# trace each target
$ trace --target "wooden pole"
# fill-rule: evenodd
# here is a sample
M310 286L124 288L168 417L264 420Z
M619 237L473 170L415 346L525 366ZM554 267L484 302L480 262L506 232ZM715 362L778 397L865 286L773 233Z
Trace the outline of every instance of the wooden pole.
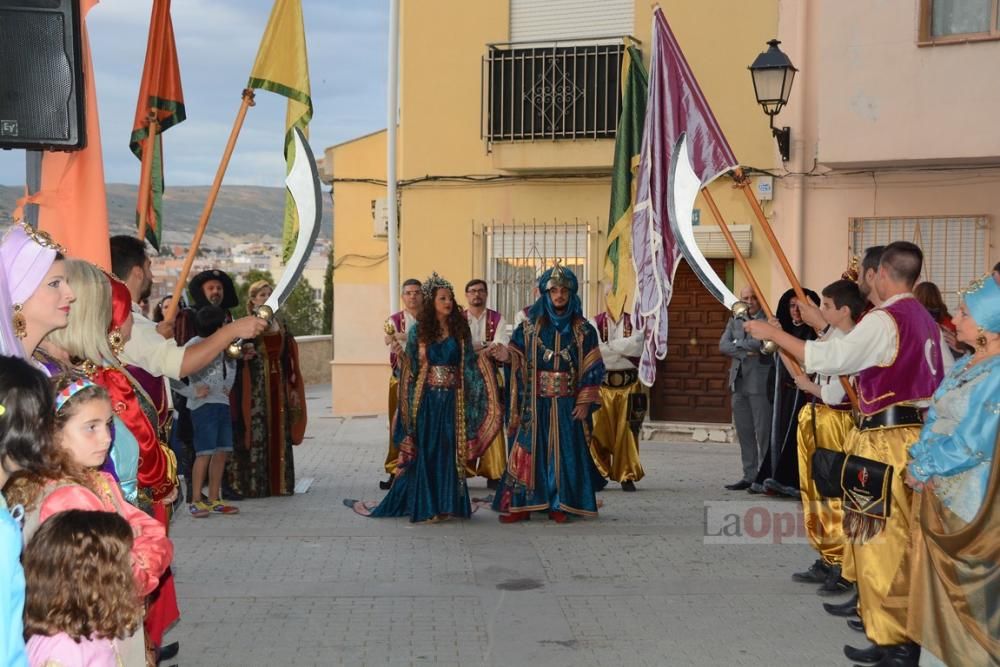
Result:
M148 120L148 127L147 136L143 143L143 147L141 167L141 174L138 193L138 212L139 216L137 236L140 241L145 239L148 222L147 218L151 191L151 175L156 133L158 128L156 110L151 108Z
M165 320L170 321L174 319L178 309L180 296L186 282L217 197L221 184L247 112L248 108L254 105L254 91L248 88L243 90L242 101L210 191L201 215L197 228L180 274L175 285L170 302L164 316Z
M733 178L745 195L763 231L790 283L799 301L804 302L807 298L799 281L761 208L759 203L750 186L748 178L739 167L734 170ZM858 405L858 400L856 392L847 379L842 376L840 380L849 400L856 409ZM703 194L708 192L704 189Z
M750 186L749 179L738 166L734 171L733 176L735 182L744 193L763 231L790 283L797 297L801 302L806 299L803 289L773 231Z
M713 215L733 254L735 260L746 277L760 304L766 316L770 319L774 316L759 285L754 277L746 260L742 255L711 194L707 188L702 188L701 192ZM780 350L779 355L793 376L802 374L802 370L797 361Z

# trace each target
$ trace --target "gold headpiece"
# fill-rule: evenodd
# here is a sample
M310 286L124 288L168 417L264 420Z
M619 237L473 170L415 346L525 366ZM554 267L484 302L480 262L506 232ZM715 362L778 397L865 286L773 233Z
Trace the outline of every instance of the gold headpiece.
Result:
M563 287L570 288L571 286L570 281L566 275L565 271L561 265L559 260L556 260L550 274L548 282L546 284L546 290L556 287Z
M47 232L36 229L23 220L19 220L14 223L22 228L26 235L33 241L41 247L54 250L65 255L69 253L66 248L54 240Z
M851 257L851 261L848 269L843 272L840 279L857 282L860 274L859 271L859 257L855 255Z
M437 289L444 288L454 291L453 285L448 281L435 272L422 283L421 288L424 299L433 299Z

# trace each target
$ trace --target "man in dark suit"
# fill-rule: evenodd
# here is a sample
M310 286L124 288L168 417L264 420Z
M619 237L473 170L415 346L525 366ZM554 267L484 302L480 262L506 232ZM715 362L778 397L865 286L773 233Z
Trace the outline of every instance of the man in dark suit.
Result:
M772 408L768 378L773 364L772 356L760 353L761 342L745 333L742 321L731 317L720 340L720 351L732 359L729 376L729 386L732 393L732 412L741 450L743 475L740 481L725 486L731 490L744 490L750 487L770 439ZM754 319L766 319L752 288L746 286L740 293L740 298L748 304L750 317Z

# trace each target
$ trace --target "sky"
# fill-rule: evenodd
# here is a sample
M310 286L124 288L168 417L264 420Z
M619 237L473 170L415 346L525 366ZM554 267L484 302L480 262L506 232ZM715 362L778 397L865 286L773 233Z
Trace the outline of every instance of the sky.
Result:
M188 119L164 133L165 185L211 185L234 120L272 5L271 0L172 0L172 15ZM385 127L388 0L302 0L314 111L309 140L318 159L326 147ZM87 17L96 81L106 182L137 184L140 164L128 148L148 35L151 0L100 0ZM223 184L282 186L285 168L282 156L285 98L266 91L257 91L255 107L250 108ZM24 185L24 150L0 151L0 185Z

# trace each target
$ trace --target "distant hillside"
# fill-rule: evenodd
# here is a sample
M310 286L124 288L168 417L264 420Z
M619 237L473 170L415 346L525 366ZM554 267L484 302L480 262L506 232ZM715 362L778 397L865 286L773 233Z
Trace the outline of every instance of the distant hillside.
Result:
M213 245L251 238L255 240L280 240L284 207L284 189L275 187L237 186L222 186L203 243ZM210 188L206 186L168 186L164 197L163 212L166 242L185 245L192 237ZM138 187L124 184L107 184L107 194L111 234L127 233L135 229L134 214ZM23 192L20 187L0 186L0 220L9 221L17 199ZM320 234L321 238L330 238L332 231L332 216L329 196L324 193L324 220Z

